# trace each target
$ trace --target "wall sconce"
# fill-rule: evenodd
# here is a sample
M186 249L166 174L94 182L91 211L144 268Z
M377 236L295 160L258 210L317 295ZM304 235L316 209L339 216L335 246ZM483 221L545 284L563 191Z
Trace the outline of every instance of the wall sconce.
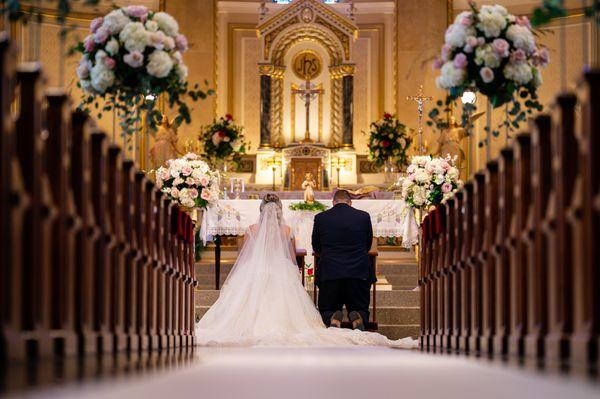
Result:
M276 189L276 170L281 167L282 163L281 158L275 155L265 160L266 161L266 165L272 169L273 182L272 183L272 190L275 191Z
M344 169L347 165L347 160L338 156L332 159L331 164L332 167L335 168L337 175L337 188L340 188L340 170Z

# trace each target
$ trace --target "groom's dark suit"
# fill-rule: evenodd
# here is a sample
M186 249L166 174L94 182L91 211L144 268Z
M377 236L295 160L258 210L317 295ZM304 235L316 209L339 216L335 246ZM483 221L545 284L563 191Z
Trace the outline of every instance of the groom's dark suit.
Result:
M325 323L329 325L333 313L346 306L348 312L357 311L366 323L369 319L370 285L376 281L376 277L372 272L368 253L372 244L373 235L370 217L368 213L352 208L349 204L339 203L332 208L315 216L312 238L312 246L314 251L320 254L320 259L315 280L319 288L319 309Z

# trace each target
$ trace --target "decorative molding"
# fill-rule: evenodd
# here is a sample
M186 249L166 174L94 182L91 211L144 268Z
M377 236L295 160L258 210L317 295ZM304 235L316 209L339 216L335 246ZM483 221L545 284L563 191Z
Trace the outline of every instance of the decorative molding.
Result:
M372 162L367 159L367 156L363 156L359 155L357 157L358 169L358 173L363 174L376 174L381 173L382 169L381 167L376 167Z
M228 23L227 52L227 107L226 111L232 113L234 112L234 92L233 87L235 62L234 61L234 50L235 44L234 42L235 34L239 32L254 32L254 25L252 24Z

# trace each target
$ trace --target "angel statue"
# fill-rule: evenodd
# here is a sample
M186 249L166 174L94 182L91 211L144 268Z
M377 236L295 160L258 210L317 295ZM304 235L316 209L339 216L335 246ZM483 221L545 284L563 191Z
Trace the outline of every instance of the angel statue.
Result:
M178 144L178 140L177 127L173 121L169 121L168 117L165 115L159 125L156 135L156 139L150 150L150 155L151 167L155 169L163 165L167 160L177 158L184 154L184 148Z
M315 198L313 189L316 187L316 183L313 177L313 173L306 173L304 182L302 183L302 187L304 190L304 201L307 203L314 203Z
M457 166L461 171L466 167L465 164L466 159L465 147L461 142L469 135L463 126L456 119L453 115L450 114L447 127L441 128L437 141L437 145L433 153L438 156L445 156L449 153L452 157L457 156ZM469 123L473 123L484 114L484 112L480 112L469 117Z

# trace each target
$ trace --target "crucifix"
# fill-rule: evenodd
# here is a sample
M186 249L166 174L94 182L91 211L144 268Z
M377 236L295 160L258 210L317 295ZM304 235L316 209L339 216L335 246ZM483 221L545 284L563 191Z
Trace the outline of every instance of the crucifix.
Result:
M312 143L313 141L310 137L310 106L312 101L315 100L316 96L324 93L324 90L316 87L310 80L305 80L304 87L296 88L292 88L292 94L295 95L297 94L301 97L305 104L306 114L305 112L306 123L305 139L301 141L304 143ZM295 121L291 122L295 124Z
M432 96L425 97L423 91L423 85L420 84L418 94L415 96L407 96L407 100L412 100L417 102L418 106L418 125L419 147L418 152L423 155L425 149L423 145L423 130L422 121L424 109L424 103L427 101L432 101Z

